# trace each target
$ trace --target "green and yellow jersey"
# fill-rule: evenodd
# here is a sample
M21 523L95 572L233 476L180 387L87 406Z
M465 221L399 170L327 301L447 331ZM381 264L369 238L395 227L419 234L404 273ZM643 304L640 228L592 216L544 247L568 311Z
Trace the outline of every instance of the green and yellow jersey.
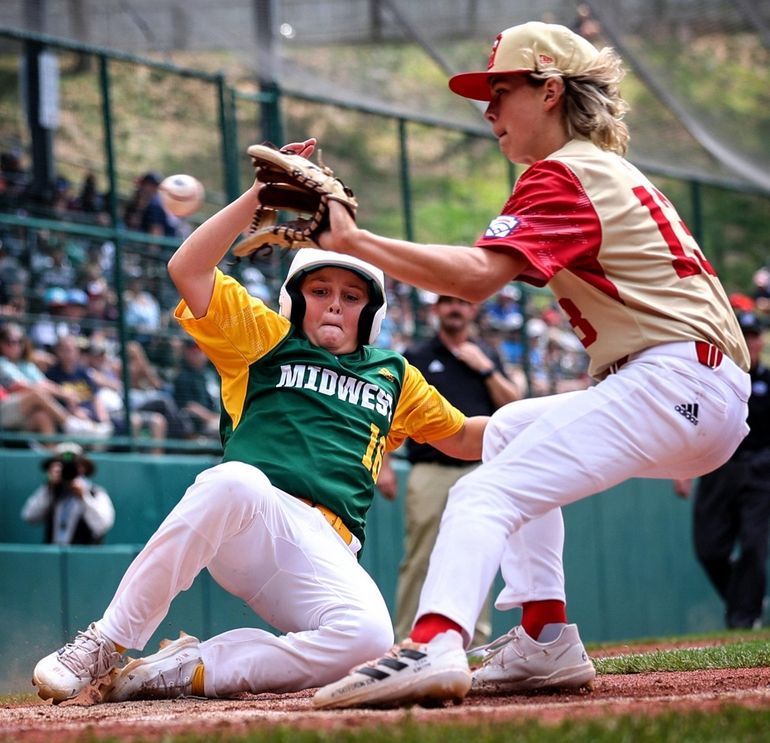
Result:
M313 344L287 320L250 295L237 281L217 271L212 299L206 315L196 320L183 300L175 310L175 317L202 348L221 376L223 461L241 461L260 468L279 489L332 509L363 544L365 517L372 499L384 452L398 448L407 436L421 443L444 438L459 431L466 417L439 394L398 352L365 345L352 353L339 356Z

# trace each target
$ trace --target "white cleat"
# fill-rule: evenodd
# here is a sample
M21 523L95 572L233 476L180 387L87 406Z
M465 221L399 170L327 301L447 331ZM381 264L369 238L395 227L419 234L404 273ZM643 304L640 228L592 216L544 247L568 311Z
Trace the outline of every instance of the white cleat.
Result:
M415 643L408 640L394 647L389 654L379 659L354 668L349 675L318 690L313 698L313 706L320 709L359 707L390 707L414 704L437 706L447 701L458 703L466 696L471 684L471 675L460 634L451 629L436 636L428 643Z
M202 661L199 646L199 639L190 635L182 634L179 639L162 645L162 649L155 654L133 660L126 665L103 692L102 697L104 702L119 702L142 699L170 699L193 696L192 691L193 674Z
M587 654L574 624L563 625L559 634L554 640L547 642L534 641L520 626L513 628L510 632L486 646L468 652L483 657L482 666L473 672L472 690L480 692L514 692L550 688L573 689L590 686L596 674L594 666Z
M88 686L111 673L122 662L122 657L111 640L103 636L94 622L84 631L78 632L74 640L63 647L40 660L34 669L32 683L37 687L39 696L45 700L51 699L56 704L75 697Z

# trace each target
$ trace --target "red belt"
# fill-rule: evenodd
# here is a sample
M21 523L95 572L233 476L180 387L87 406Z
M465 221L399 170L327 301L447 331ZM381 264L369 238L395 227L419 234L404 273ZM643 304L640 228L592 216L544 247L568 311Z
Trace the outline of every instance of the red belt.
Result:
M724 355L723 351L714 345L703 341L694 341L697 359L699 363L709 368L717 368L721 363ZM608 368L608 373L617 373L622 366L628 361L629 356L627 355L610 364Z

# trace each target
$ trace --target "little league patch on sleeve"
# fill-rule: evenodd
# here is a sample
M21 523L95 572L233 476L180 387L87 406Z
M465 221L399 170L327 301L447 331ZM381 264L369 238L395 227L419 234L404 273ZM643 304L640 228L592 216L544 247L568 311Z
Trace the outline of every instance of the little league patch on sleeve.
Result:
M501 215L492 220L488 226L484 234L484 238L500 238L509 236L515 230L519 223L518 217L510 215Z

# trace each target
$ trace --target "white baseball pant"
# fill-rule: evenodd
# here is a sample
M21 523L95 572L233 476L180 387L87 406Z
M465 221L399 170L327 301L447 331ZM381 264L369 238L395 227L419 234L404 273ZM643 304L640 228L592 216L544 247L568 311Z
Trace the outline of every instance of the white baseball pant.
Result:
M565 597L562 558L564 531L560 507L612 487L630 478L689 478L711 471L728 459L746 434L747 401L750 393L750 377L725 356L716 370L699 364L693 342L663 344L632 356L618 372L585 390L509 403L494 414L485 434L483 464L457 482L450 492L418 608L418 617L432 612L446 616L459 623L469 641L478 614L499 566L507 584L495 603L498 608L507 609L536 599L561 599ZM687 411L697 404L697 419Z
M240 692L288 692L330 683L345 675L352 667L386 652L393 644L393 631L386 604L376 584L357 561L358 539L349 548L317 510L273 486L261 470L242 462L227 462L201 472L128 569L100 623L101 630L117 644L141 650L166 616L173 598L189 587L204 566L224 589L245 601L258 615L284 634L277 636L257 628L233 629L200 643L205 672L205 694L212 698Z

